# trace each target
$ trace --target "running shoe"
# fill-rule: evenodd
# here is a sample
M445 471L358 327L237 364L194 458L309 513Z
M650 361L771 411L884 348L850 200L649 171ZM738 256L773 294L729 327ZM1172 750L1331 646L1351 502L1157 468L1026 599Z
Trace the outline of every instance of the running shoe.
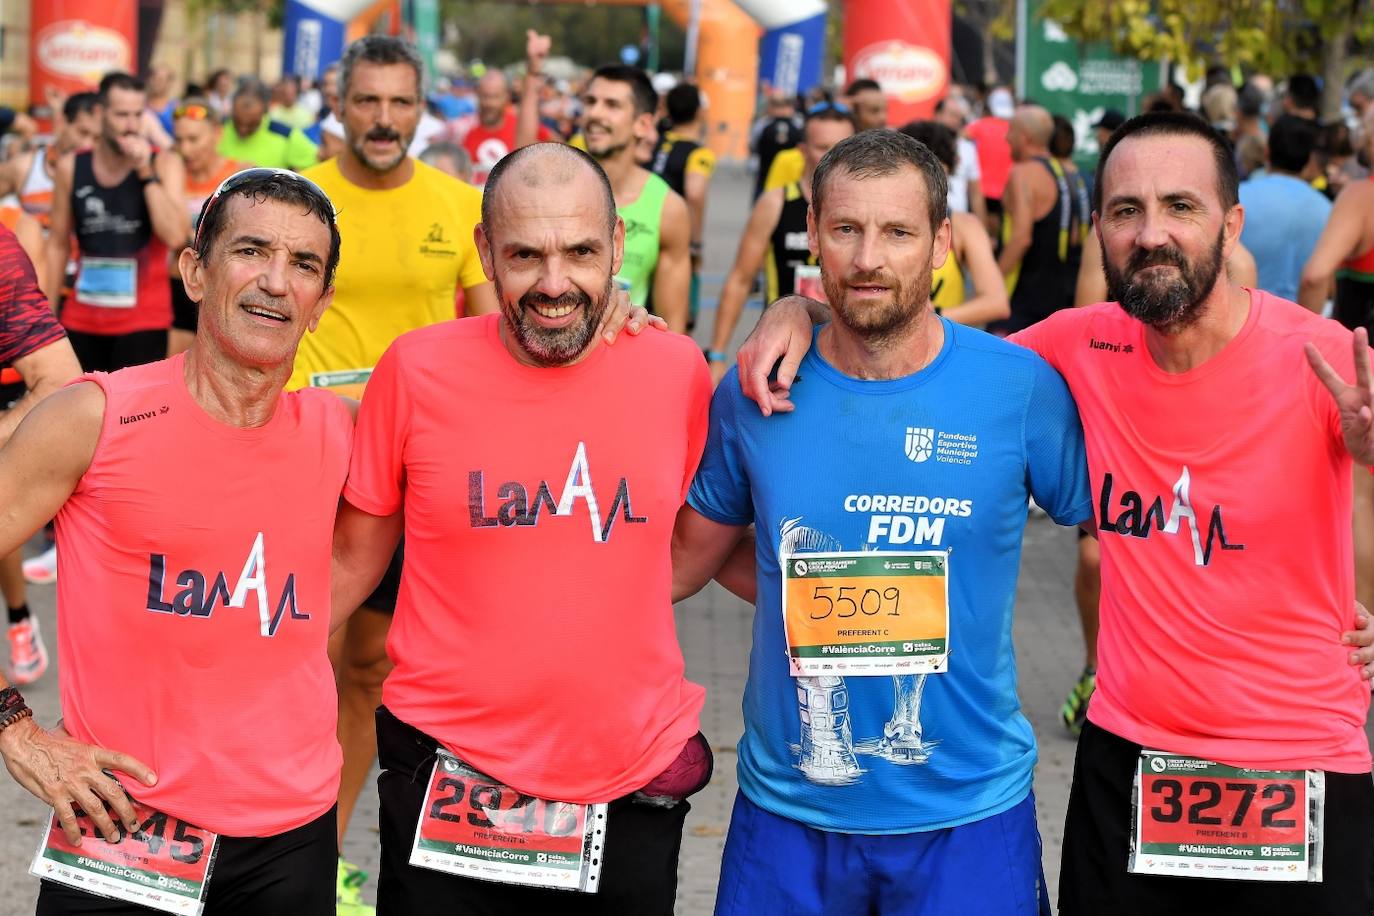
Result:
M375 916L375 908L364 903L361 898L361 888L367 879L367 874L355 866L340 858L338 862L336 898L338 916Z
M22 567L24 578L28 583L37 585L54 583L57 578L57 549L55 543L46 550L37 556L23 562Z
M9 664L7 670L7 677L13 684L20 685L32 684L40 679L47 670L49 663L48 653L42 639L37 620L31 616L8 627L9 655Z
M1095 667L1091 666L1085 668L1069 693L1060 713L1061 720L1071 735L1078 737L1084 725L1089 701L1095 689Z

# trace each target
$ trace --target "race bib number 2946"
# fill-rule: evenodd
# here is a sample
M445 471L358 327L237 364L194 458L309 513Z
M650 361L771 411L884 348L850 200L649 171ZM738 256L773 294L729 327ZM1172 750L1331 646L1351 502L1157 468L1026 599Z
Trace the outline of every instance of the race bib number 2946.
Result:
M1276 771L1242 768L1146 749L1139 756L1133 799L1133 836L1129 866L1131 873L1286 882L1320 882L1322 877L1322 827L1324 811L1324 773L1317 771Z
M461 876L512 884L595 893L598 885L606 832L607 804L584 805L541 799L515 790L479 772L441 749L430 777L410 856L411 865Z

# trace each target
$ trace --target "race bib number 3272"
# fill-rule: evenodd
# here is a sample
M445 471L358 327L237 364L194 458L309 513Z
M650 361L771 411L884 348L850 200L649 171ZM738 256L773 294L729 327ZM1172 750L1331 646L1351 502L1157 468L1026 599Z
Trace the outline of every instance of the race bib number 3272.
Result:
M134 808L140 827L129 835L117 817L113 820L121 838L115 845L106 841L84 813L77 818L83 835L81 846L70 846L55 816L51 817L29 870L33 876L103 897L135 903L160 912L200 916L217 850L217 835L135 802Z
M1324 774L1319 771L1276 771L1241 768L1147 749L1139 757L1133 797L1133 838L1129 866L1131 873L1286 882L1320 882L1322 872L1321 838L1324 807Z
M782 608L791 675L797 676L838 675L932 674L947 671L949 651L948 553L941 551L916 552L828 552L786 556L782 562L783 591Z

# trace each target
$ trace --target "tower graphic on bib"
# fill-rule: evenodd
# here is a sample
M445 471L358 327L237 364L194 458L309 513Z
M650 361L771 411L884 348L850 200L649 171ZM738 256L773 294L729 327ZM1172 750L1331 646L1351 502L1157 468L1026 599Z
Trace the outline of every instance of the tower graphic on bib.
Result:
M894 691L893 709L880 737L856 744L853 738L849 688L844 677L829 675L795 677L800 725L797 766L810 782L827 785L847 785L857 782L864 773L857 754L879 757L895 764L926 764L937 741L925 741L919 713L927 675L891 675ZM801 518L782 521L778 556L800 564L807 553L838 552L844 549L837 539L823 532L800 524ZM926 432L927 443L933 442L933 430L908 430L907 454L914 461L924 461L930 456L932 446L927 444L924 458L912 457L911 432Z

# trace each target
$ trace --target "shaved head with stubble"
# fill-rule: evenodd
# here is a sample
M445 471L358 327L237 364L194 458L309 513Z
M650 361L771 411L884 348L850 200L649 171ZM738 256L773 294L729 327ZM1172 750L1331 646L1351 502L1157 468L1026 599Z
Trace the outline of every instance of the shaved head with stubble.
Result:
M475 233L485 272L493 282L503 316L504 338L513 356L533 366L561 366L579 362L596 344L596 330L611 299L612 277L621 265L625 229L617 214L610 184L600 166L587 154L560 143L540 143L521 148L502 159L487 177L482 204L482 221Z

